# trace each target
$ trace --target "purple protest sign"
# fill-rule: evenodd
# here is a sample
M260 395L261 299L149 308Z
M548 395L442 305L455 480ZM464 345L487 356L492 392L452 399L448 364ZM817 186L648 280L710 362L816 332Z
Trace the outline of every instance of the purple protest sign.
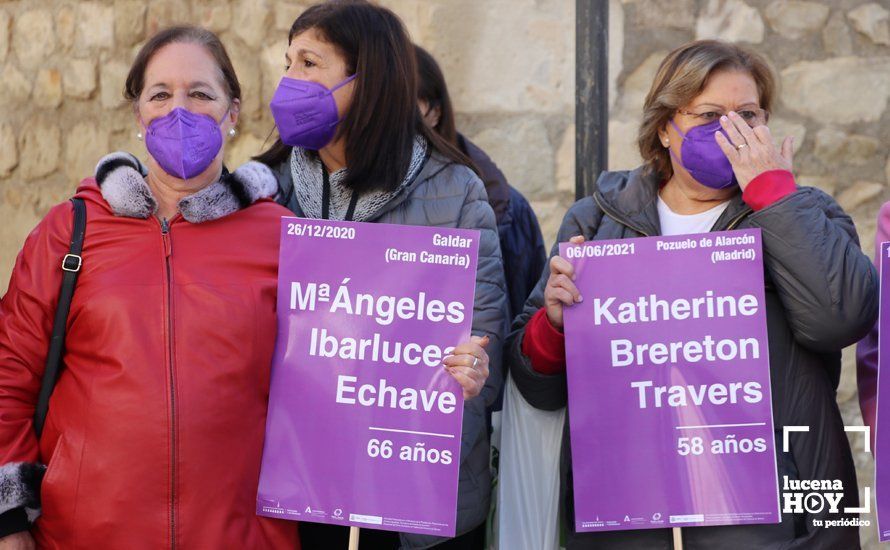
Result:
M590 242L579 245L561 243L560 254L575 266L577 286L584 300L565 310L567 373L575 504L576 531L599 531L779 522L780 518L772 417L760 229L703 234Z
M880 249L880 289L879 308L878 387L875 429L875 498L879 540L884 541L890 540L890 461L884 459L876 460L890 453L890 407L883 400L890 402L890 321L890 270L890 243L882 242Z
M479 231L283 218L279 273L278 336L273 365L265 443L257 501L257 514L279 518L454 537L463 404L461 386L442 368L442 359L457 345L470 338L479 238Z

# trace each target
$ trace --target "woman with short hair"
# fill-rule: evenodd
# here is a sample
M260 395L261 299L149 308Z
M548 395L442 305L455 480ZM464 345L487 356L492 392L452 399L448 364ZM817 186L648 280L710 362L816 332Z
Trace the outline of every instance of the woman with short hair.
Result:
M235 134L241 96L240 85L222 43L212 32L194 27L175 27L157 33L141 48L127 78L126 89L140 137L144 137L149 156L147 166L128 154L114 154L100 161L95 178L83 179L75 197L84 201L87 220L80 273L67 321L63 363L41 437L37 438L33 421L63 273L60 266L72 239L72 203L55 206L28 237L15 264L8 290L0 302L0 549L61 548L299 548L296 523L256 516L255 508L275 336L279 219L290 212L270 200L278 192L275 178L267 167L254 161L229 174L222 165L225 142Z
M844 491L843 507L859 505L854 465L835 397L841 367L840 350L856 341L871 327L877 312L877 280L874 268L860 249L854 224L831 197L814 188L796 186L792 172L792 139L787 137L778 149L766 125L776 96L773 74L763 57L739 46L718 41L696 41L677 48L662 61L645 103L638 143L645 164L636 170L602 173L593 196L578 201L565 215L557 241L601 240L720 231L741 228L761 228L762 234L774 421L779 479L842 480ZM573 281L574 269L552 249L549 273L544 274L513 326L506 350L511 375L528 401L534 406L549 411L566 405L567 389L563 310L582 299ZM813 521L849 517L842 514L830 516L827 508L818 513L784 514L780 524L699 527L683 530L684 549L722 548L858 548L858 527L822 528ZM569 549L671 548L671 529L661 529L578 533L574 531L570 454L563 452L562 485ZM790 452L782 452L782 428L787 425L810 426L810 432L790 434Z

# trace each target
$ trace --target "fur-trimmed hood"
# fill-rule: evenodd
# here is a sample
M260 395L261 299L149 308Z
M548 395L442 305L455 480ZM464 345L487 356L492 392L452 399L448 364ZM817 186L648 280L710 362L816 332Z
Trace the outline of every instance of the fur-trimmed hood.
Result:
M39 515L40 503L39 491L42 478L46 469L43 465L32 463L8 463L0 466L0 515L16 508L24 508L28 515L28 519L32 521Z
M180 200L179 209L184 219L192 223L199 223L219 219L246 207L263 198L274 199L278 191L277 179L267 166L251 160L231 173L224 170L220 179L194 194ZM97 165L95 177L103 197L117 216L146 219L156 213L158 205L145 179L149 171L134 155L124 152L117 152L104 156Z

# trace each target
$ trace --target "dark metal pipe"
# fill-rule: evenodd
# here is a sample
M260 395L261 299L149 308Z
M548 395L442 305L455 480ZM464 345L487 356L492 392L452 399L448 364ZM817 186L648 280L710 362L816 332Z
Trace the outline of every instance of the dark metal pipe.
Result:
M608 169L608 38L609 0L576 0L576 108L575 112L576 130L576 200L592 194L596 180L601 172Z

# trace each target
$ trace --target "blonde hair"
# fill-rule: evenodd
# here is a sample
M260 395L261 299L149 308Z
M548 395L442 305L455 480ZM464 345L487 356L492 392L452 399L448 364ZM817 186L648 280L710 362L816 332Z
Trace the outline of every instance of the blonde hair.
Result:
M775 98L776 85L774 73L767 61L757 53L734 44L716 40L701 40L688 43L669 53L660 65L644 104L643 118L638 135L638 144L641 156L648 171L655 172L665 181L673 175L669 153L660 140L659 131L665 127L679 109L687 105L703 91L712 75L716 72L727 70L740 70L750 74L758 89L760 107L769 111Z

